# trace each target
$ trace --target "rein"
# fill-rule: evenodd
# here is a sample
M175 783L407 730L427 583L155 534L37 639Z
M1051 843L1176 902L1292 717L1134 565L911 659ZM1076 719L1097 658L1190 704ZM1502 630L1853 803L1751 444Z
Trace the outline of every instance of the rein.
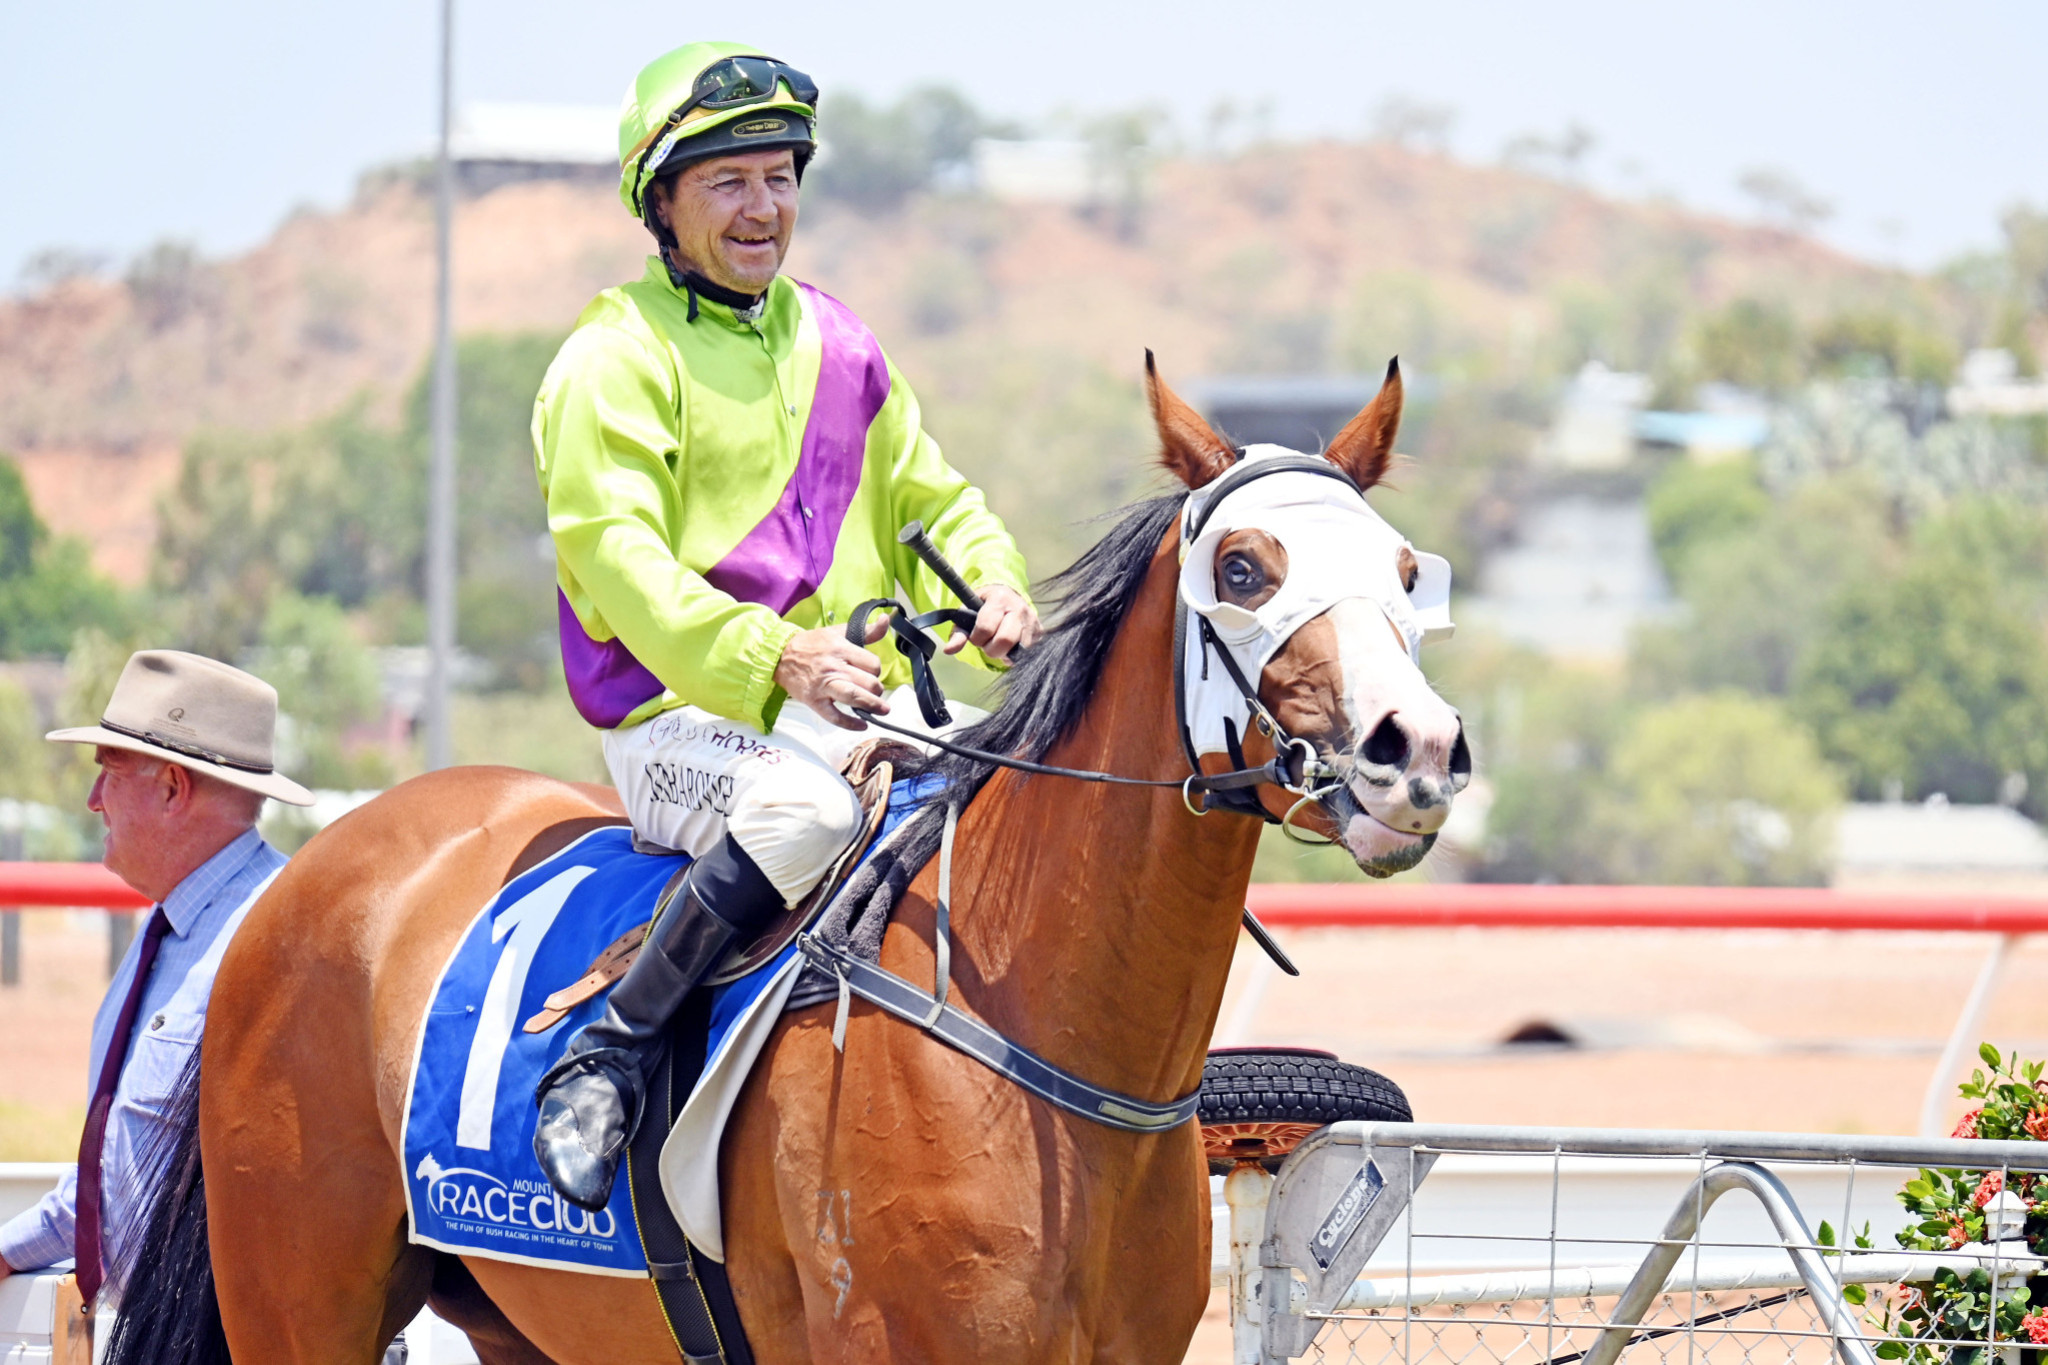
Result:
M1197 1116L1201 1088L1164 1104L1105 1089L1048 1062L950 1003L950 911L954 836L962 805L945 798L934 927L935 981L931 992L806 931L796 943L807 964L837 980L838 1002L831 1039L842 1052L852 996L858 996L894 1017L912 1024L1058 1108L1112 1128L1135 1133L1165 1132ZM1234 770L1214 775L1202 773L1187 715L1187 628L1194 609L1181 599L1176 606L1173 659L1177 732L1193 773L1183 780L1139 778L1097 770L1065 768L993 753L856 712L867 723L959 757L1031 774L1131 787L1178 788L1191 814L1224 808L1258 816L1299 840L1289 824L1295 812L1324 796L1339 777L1306 740L1286 734L1205 617L1198 626L1204 677L1212 651L1246 702L1256 728L1275 745L1275 758L1261 767L1247 767L1234 726L1224 723ZM928 540L907 530L903 539L960 595L966 610L941 609L911 617L893 598L870 599L848 616L847 639L864 647L868 623L875 611L889 610L889 626L911 663L915 696L925 723L935 728L952 721L930 661L938 646L930 629L941 622L970 630L981 602ZM1350 476L1323 460L1295 456L1242 463L1216 483L1192 522L1182 509L1181 555L1230 492L1268 474L1299 472L1338 479L1364 496ZM1273 817L1249 790L1268 782L1300 797L1284 817ZM1299 972L1246 909L1243 920L1261 947L1290 975Z

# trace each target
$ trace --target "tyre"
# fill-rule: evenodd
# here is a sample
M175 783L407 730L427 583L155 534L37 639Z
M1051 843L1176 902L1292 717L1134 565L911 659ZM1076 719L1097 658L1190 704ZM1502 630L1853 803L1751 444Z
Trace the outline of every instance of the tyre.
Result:
M1409 1122L1413 1115L1405 1094L1393 1081L1365 1067L1341 1061L1332 1053L1315 1049L1262 1047L1212 1049L1205 1064L1198 1113L1211 1174L1226 1174L1237 1162L1255 1159L1271 1171L1307 1136L1330 1123L1345 1121Z

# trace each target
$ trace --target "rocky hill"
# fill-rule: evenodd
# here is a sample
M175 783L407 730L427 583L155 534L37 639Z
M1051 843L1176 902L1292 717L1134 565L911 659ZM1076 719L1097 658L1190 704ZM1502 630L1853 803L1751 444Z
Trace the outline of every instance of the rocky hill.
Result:
M998 484L1035 479L1001 413L1037 413L1039 437L1065 404L1105 404L1133 417L1141 350L1152 346L1169 373L1367 369L1398 349L1424 369L1482 368L1495 378L1556 373L1562 343L1607 352L1619 364L1666 340L1686 314L1744 295L1767 295L1818 307L1884 283L1883 273L1786 233L1710 219L1667 205L1612 201L1571 185L1387 146L1319 144L1157 164L1127 203L1090 210L926 194L881 217L826 202L809 204L791 270L851 303L875 328L924 397L930 425L966 467ZM264 429L306 422L359 399L388 417L428 354L432 322L432 199L412 180L372 176L346 209L295 214L264 245L238 258L208 262L166 247L137 262L122 281L78 278L0 306L0 447L20 459L39 507L56 530L87 535L102 568L131 583L146 572L156 498L176 469L181 442L203 427ZM648 241L606 187L529 181L464 200L456 220L456 314L461 331L563 331L595 290L640 272Z

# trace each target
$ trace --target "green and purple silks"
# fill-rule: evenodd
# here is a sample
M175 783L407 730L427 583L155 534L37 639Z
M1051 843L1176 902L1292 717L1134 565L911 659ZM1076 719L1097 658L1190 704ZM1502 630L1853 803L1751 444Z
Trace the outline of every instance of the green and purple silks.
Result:
M602 293L586 310L547 373L533 417L537 467L557 553L560 631L568 686L579 712L593 725L616 728L686 703L767 731L785 697L772 678L787 640L801 629L843 623L859 601L905 591L915 611L952 604L931 571L895 541L901 524L919 518L971 583L1025 585L1025 566L1000 520L922 431L916 399L863 323L846 306L809 286L778 277L754 321L701 297L696 322L657 261L643 279ZM887 687L908 680L908 665L886 644L879 647Z

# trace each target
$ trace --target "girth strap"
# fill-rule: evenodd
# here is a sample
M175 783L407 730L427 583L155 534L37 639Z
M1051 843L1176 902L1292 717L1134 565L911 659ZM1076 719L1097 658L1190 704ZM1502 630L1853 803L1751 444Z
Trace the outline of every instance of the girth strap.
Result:
M1163 1105L1099 1087L1056 1066L897 975L806 934L798 938L799 949L811 965L837 978L844 989L899 1019L925 1029L931 1035L1057 1107L1106 1126L1138 1134L1166 1131L1195 1118L1200 1090Z

